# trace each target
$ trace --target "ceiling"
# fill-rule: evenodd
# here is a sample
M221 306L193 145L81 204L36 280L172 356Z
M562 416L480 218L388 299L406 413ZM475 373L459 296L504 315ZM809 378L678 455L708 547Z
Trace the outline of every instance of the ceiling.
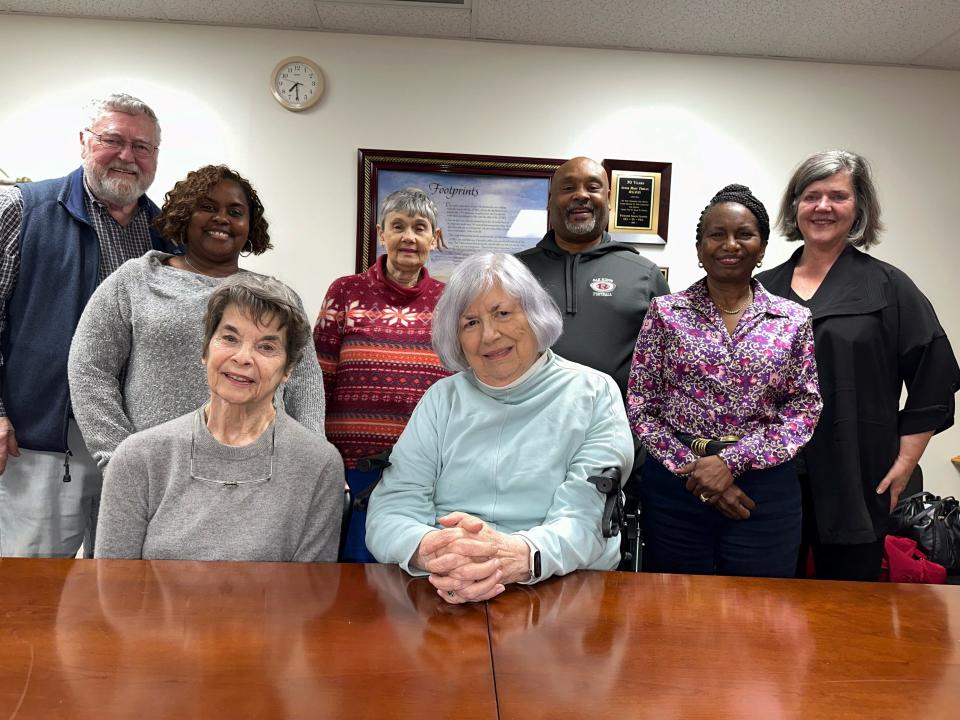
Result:
M332 32L447 38L546 45L640 50L938 68L960 70L960 1L956 0L349 0L0 0L0 14L25 14L108 19L190 23Z

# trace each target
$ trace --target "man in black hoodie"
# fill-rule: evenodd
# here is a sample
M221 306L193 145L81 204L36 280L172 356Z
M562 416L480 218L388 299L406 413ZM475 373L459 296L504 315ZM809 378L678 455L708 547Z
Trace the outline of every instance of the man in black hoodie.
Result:
M633 245L613 241L606 230L609 216L609 183L604 167L592 159L578 156L560 165L552 179L547 202L552 228L536 246L516 255L528 267L555 301L563 314L564 333L552 348L558 355L612 375L624 398L634 346L651 298L670 293L666 281L656 265L639 254Z
M670 293L667 282L655 264L642 256L633 245L613 241L608 231L610 182L602 165L587 157L576 157L559 166L552 179L548 199L548 209L552 228L536 246L517 255L554 299L563 314L564 332L552 348L558 355L609 374L617 382L625 402L627 381L635 344L651 298ZM637 451L633 472L626 487L633 496L645 455L636 443Z

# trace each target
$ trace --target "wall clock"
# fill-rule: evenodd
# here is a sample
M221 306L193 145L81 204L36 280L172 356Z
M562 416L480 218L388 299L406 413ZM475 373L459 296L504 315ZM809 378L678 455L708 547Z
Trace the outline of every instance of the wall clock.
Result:
M271 85L273 96L284 108L296 112L302 111L314 105L321 97L325 88L324 77L318 65L309 59L297 56L293 56L283 60L277 65L272 74Z

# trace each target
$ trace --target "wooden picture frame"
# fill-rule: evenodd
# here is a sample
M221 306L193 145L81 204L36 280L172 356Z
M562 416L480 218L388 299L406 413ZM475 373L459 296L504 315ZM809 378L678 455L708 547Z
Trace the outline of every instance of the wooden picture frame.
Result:
M442 229L447 249L431 253L430 272L442 279L466 255L483 249L507 252L515 252L534 246L548 229L547 206L550 179L555 171L565 160L561 159L383 150L360 148L358 154L357 248L356 272L365 272L377 257L377 214L380 202L391 192L411 185L421 187L436 203L440 212L438 225Z

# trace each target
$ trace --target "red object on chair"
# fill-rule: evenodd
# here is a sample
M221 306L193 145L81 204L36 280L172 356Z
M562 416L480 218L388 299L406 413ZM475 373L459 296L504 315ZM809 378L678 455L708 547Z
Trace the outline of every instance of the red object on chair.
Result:
M915 541L909 538L887 535L885 541L881 575L880 580L885 581L903 583L915 583L942 584L946 582L947 574L946 570L943 566L929 560L923 552L919 550Z

